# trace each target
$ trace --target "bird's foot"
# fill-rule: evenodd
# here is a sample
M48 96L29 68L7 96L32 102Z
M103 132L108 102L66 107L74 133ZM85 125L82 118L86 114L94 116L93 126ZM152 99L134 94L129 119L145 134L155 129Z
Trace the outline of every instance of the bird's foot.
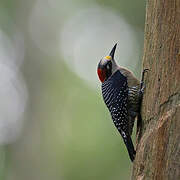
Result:
M149 71L149 69L144 69L142 73L142 78L140 84L140 86L139 95L140 98L141 100L144 92L144 90L146 86L144 84L144 77L145 73Z
M145 88L144 81L144 77L145 73L149 71L149 69L145 68L147 69L144 69L142 73L142 77L140 85L141 88L140 88L143 93Z

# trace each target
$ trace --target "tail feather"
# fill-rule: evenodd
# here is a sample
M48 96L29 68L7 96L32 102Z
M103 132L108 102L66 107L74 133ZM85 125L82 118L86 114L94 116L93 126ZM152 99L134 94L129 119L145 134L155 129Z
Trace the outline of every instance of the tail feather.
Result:
M134 148L134 146L131 138L128 134L128 136L123 135L125 134L123 132L122 136L125 144L128 151L129 156L132 162L133 162L135 158L136 152Z

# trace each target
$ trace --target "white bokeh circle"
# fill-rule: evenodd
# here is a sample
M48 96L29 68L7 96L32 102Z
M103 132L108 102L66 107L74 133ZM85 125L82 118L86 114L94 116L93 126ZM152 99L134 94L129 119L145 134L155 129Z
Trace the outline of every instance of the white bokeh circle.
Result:
M135 36L136 36L135 32L131 26L120 16L109 9L104 9L97 6L89 8L80 11L74 16L69 19L64 26L60 36L61 42L60 47L63 58L67 63L72 70L77 73L80 77L93 84L98 81L96 71L97 65L100 59L104 56L108 55L111 49L115 43L119 43L118 44L115 57L120 65L126 66L130 63L132 68L136 66L137 62L137 58L136 53L139 47Z

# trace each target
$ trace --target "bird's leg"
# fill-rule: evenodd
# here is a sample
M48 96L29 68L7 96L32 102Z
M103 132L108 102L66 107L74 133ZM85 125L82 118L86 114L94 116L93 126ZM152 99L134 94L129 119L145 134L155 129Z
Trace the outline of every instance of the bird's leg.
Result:
M140 106L139 107L141 108L142 99L145 87L144 82L144 77L145 73L149 71L149 69L144 69L142 73L142 76L140 84L139 96ZM139 108L139 110L140 110L140 109Z
M144 69L142 73L142 76L140 84L140 94L142 94L141 97L143 95L145 87L144 82L144 77L145 73L149 71L149 69Z
M144 69L142 73L142 76L140 84L139 97L139 111L137 121L137 137L141 137L141 135L139 135L143 132L141 132L141 128L139 127L142 127L142 119L140 111L141 111L141 107L143 95L145 87L144 82L144 76L147 71L149 71L149 69Z

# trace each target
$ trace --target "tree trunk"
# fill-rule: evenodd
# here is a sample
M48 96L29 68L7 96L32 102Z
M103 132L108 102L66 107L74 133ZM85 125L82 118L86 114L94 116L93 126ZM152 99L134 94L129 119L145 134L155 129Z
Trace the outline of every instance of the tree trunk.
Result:
M144 47L143 67L151 70L145 76L146 82L145 80L146 87L143 99L142 108L142 122L137 133L137 144L136 148L137 152L133 167L132 180L180 180L180 0L147 0L147 10L146 15Z

